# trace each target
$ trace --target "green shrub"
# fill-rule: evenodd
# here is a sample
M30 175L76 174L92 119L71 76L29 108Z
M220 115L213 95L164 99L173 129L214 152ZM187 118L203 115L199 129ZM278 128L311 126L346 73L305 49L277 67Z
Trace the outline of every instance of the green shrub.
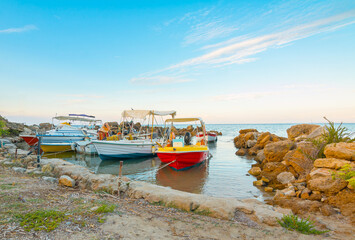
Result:
M5 125L6 126L4 121L0 120L0 137L5 136L9 134L9 131L8 130L4 130Z
M347 128L342 126L342 122L337 128L335 125L335 123L329 120L325 117L324 118L328 123L329 124L324 126L326 131L322 134L320 138L315 140L311 140L313 144L317 147L318 151L318 158L323 158L325 157L324 153L324 149L326 145L331 143L348 142L354 142L355 140L355 139L351 137L353 133L349 133Z
M281 219L277 220L280 225L285 228L289 230L295 230L303 234L321 234L327 232L329 230L323 231L316 230L313 222L309 220L309 216L307 219L298 218L298 216L291 214L287 215L284 215Z
M111 206L105 204L101 205L98 209L95 210L96 213L106 213L113 212L116 207L115 205L109 205Z
M351 166L350 164L346 164L338 171L333 171L332 176L333 180L334 179L338 178L343 179L349 182L352 187L355 188L355 171L353 171Z
M36 210L38 211L28 213L24 215L20 215L16 216L20 219L20 225L23 226L26 231L30 231L32 229L36 231L44 230L48 232L49 232L57 228L59 224L67 218L64 212L61 212L53 210Z

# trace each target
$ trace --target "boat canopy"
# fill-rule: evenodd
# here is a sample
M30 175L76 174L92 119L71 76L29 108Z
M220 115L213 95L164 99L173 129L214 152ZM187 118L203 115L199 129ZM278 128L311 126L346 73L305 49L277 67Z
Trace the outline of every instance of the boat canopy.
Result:
M74 116L57 116L52 118L58 120L62 121L65 120L65 121L68 120L82 121L91 122L101 122L101 120L91 119L82 117Z
M168 119L164 122L189 122L198 121L203 122L201 118L175 118L173 119Z
M122 112L122 117L127 117L143 119L147 116L149 115L166 116L171 115L173 118L176 114L176 111L173 110L169 111L164 111L146 110L126 110Z
M94 118L95 118L95 116L83 114L69 114L69 116L83 117Z

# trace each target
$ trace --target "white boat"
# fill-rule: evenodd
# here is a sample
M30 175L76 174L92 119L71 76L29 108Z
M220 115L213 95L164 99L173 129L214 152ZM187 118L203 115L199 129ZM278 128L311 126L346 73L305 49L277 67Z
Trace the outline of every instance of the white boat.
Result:
M44 152L52 152L65 151L76 150L72 148L72 144L76 142L84 141L86 139L96 138L96 130L92 129L93 123L101 122L101 120L97 120L93 119L92 120L93 116L83 117L88 115L81 115L77 116L77 114L71 114L68 116L57 116L53 118L53 120L66 121L61 123L54 129L50 130L43 134L37 134L36 136L41 138L41 147ZM82 124L79 125L74 125L75 121ZM82 123L87 123L83 125Z
M90 155L98 153L95 147L92 143L93 142L91 141L95 139L87 138L85 139L81 141L77 141L71 144L71 148L75 151L82 154L86 154Z
M100 158L103 160L108 159L119 159L132 158L147 157L155 155L156 143L160 140L153 138L153 132L145 134L139 133L129 137L133 138L130 140L125 137L121 140L91 140L96 149ZM130 119L130 132L133 133L133 119L148 119L148 124L149 122L153 123L155 119L155 116L170 116L174 117L176 115L176 111L165 111L143 110L127 110L122 113L123 119Z
M217 133L213 132L207 132L206 134L207 142L216 142L217 140ZM203 133L198 133L196 137L200 138L203 137Z
M97 150L99 156L102 160L109 159L118 158L123 159L128 158L132 158L149 157L154 155L156 146L155 142L148 140L128 140L124 139L124 140L113 141L97 140L93 140L92 142Z

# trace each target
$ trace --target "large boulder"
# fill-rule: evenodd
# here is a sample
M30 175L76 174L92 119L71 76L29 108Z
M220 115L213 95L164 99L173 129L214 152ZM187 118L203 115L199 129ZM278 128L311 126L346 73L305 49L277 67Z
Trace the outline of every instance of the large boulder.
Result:
M270 183L278 183L277 178L278 175L282 172L288 171L286 165L283 164L279 162L269 162L265 164L264 165L260 175L265 178L269 179Z
M355 163L354 163L350 161L340 159L332 158L319 158L321 159L316 159L314 162L314 167L321 168L339 169L343 167L344 165L348 164L353 167L355 167Z
M256 145L254 146L259 149L263 149L268 143L280 141L278 140L283 139L275 135L270 133L271 132L266 132L262 133L258 136Z
M277 179L280 183L285 184L291 183L291 182L295 181L295 178L293 174L289 172L284 172L280 173L278 176L277 174Z
M243 134L251 132L259 132L255 129L243 129L239 131L239 134Z
M327 132L326 128L323 126L321 126L317 128L313 131L306 137L309 139L317 139L321 137L321 136Z
M341 143L335 143L329 144L325 147L324 152L325 156L328 158L335 158L348 160L355 161L355 142L349 143L343 142L339 142Z
M267 144L264 149L265 160L268 162L281 162L286 154L288 152L296 147L296 145L293 141L287 140L285 141L280 141L272 143Z
M288 137L290 140L294 140L298 137L302 136L306 138L306 137L316 129L320 127L319 125L311 124L300 124L292 126L288 129L287 130Z
M284 156L283 160L285 161L287 166L292 166L296 173L300 175L301 177L305 177L311 170L313 167L313 157L317 155L318 149L310 142L299 142L296 149L290 151Z
M331 177L320 177L322 178L317 178L310 180L307 182L307 186L310 190L314 191L318 191L323 192L327 194L332 194L337 193L341 190L347 187L348 183L347 181L338 178L334 179Z
M313 168L307 177L307 179L311 180L313 179L327 177L331 177L331 171L327 168L314 168L314 170Z

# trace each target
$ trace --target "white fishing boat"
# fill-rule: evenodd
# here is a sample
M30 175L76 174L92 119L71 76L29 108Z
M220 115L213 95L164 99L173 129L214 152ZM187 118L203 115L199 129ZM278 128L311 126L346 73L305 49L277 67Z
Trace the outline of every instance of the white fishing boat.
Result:
M156 116L171 116L173 119L176 114L176 111L165 111L143 110L127 110L122 113L123 119L130 119L130 135L123 136L122 131L119 136L120 140L92 140L93 144L97 150L99 156L102 160L109 159L121 159L134 158L154 156L156 147L156 142L161 141L153 133L153 126ZM133 121L138 119L143 121L146 120L152 123L150 133L145 133L145 134L140 131L136 134L133 130Z

